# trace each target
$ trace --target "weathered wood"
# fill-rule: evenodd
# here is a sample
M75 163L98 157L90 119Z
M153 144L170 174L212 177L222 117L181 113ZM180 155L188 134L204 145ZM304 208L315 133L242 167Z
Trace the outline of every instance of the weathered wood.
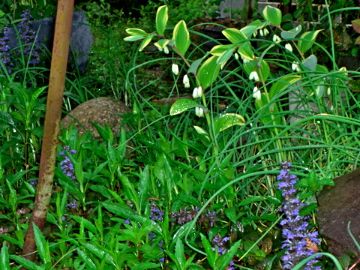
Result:
M58 0L57 13L55 28L55 32L51 66L45 118L44 131L41 154L39 173L39 179L36 192L35 201L32 217L30 221L23 248L23 252L24 256L30 259L35 259L35 241L34 237L33 224L36 224L41 230L44 226L52 192L53 180L56 158L56 154L62 109L62 103L64 88L66 71L68 56L74 4L74 0Z

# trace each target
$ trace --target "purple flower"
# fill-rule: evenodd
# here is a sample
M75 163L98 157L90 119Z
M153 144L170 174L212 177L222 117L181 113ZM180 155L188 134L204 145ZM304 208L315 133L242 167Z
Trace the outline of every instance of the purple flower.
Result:
M162 222L163 220L164 212L157 207L155 203L152 203L151 206L150 212L151 211L150 215L150 219L154 221L158 221Z
M69 156L72 155L76 154L76 150L72 150L69 146L64 146L63 151L61 151L59 155L63 157L63 159L60 163L60 167L63 173L71 179L74 180L76 179L74 166Z
M3 31L3 36L4 37L0 38L0 60L7 68L9 73L10 72L11 72L10 66L12 66L11 61L10 46L8 45L9 41L9 28L7 27L5 27Z
M33 65L39 64L40 60L39 47L38 43L36 41L36 35L35 31L31 28L31 22L33 19L31 15L29 10L24 10L22 14L21 15L21 22L19 23L18 32L19 30L20 39L23 49L24 56L29 57L29 63Z
M284 270L290 270L301 260L315 253L313 249L309 247L309 243L318 246L320 242L317 231L309 232L309 224L308 222L309 218L300 215L300 211L305 205L296 196L296 188L297 176L290 174L289 170L291 167L291 163L287 162L283 162L281 170L277 178L278 182L278 189L281 190L284 200L282 206L282 210L284 214L284 219L279 223L282 227L282 233L283 239L282 248L286 251L282 257L282 265ZM318 262L317 258L313 260L309 261L304 269L321 269L314 265Z
M72 201L67 204L67 208L72 209L76 209L78 207L78 203L77 200L73 199Z

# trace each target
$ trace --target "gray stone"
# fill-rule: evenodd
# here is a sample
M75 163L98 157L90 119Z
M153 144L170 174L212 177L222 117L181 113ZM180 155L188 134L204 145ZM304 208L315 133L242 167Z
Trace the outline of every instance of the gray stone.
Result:
M96 98L83 103L78 106L64 117L61 122L63 128L67 128L71 126L75 126L78 130L81 135L89 130L95 138L101 138L97 130L94 125L94 123L101 125L107 125L111 127L112 130L116 135L119 131L121 126L122 114L129 112L129 108L123 103L119 101L113 99L109 97L102 97Z
M325 237L330 252L339 256L350 252L351 253L360 254L359 250L356 247L347 230L348 222L351 222L351 231L359 243L360 241L360 168L351 173L334 179L335 185L334 187L323 190L318 197L319 208L318 213L318 220L321 234Z
M84 11L77 11L73 13L72 30L70 45L70 55L80 72L84 72L88 61L91 48L93 42L93 38L89 24L87 20L86 15ZM52 50L52 44L54 32L54 19L55 18L51 17L33 21L30 23L30 27L35 31L36 35L36 41L40 48L48 50L50 53ZM15 49L19 46L18 43L18 39L17 35L18 31L15 27L9 29L9 40L8 44L11 49Z

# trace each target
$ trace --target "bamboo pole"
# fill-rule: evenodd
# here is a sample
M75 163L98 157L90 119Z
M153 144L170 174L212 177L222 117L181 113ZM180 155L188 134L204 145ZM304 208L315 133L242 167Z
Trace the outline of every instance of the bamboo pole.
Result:
M29 259L34 260L36 247L34 237L33 224L35 224L42 230L44 226L52 192L54 171L56 159L56 153L58 141L58 137L62 108L62 104L66 72L68 57L72 23L72 19L74 4L74 0L58 0L56 21L51 64L49 84L44 127L44 131L39 172L39 179L36 192L35 201L32 217L30 221L23 248L23 255Z

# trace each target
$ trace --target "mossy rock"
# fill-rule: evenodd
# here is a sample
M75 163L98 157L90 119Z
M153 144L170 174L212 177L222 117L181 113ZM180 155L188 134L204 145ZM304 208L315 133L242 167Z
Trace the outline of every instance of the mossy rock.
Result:
M99 98L92 99L81 104L74 109L70 112L62 119L61 124L63 128L67 128L71 126L75 126L78 130L80 134L84 134L86 132L90 132L96 138L101 138L94 124L95 123L102 126L108 125L116 135L119 131L121 126L122 120L122 115L130 111L128 107L122 102L113 99L109 97L101 97Z

